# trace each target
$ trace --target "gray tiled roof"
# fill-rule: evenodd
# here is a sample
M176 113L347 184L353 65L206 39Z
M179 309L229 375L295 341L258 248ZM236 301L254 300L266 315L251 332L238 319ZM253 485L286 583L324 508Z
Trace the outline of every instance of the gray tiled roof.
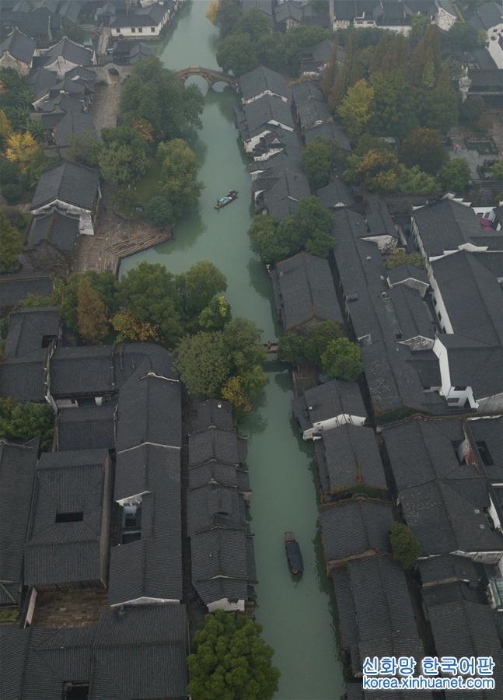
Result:
M503 5L493 2L486 2L478 7L474 15L471 16L468 21L477 29L486 31L503 23Z
M42 453L35 475L36 482L32 521L25 551L25 583L38 586L84 582L106 581L106 569L104 563L108 546L108 529L110 488L108 452L103 450L84 450L56 453ZM80 521L57 521L58 513L78 513L83 513Z
M241 469L238 471L234 465L226 464L211 461L194 466L189 469L189 488L197 488L212 483L216 483L225 486L242 489L246 482L248 482L248 471ZM249 484L245 490L249 491Z
M300 125L302 130L307 130L320 123L331 121L331 115L328 109L325 99L321 90L316 83L309 81L303 81L292 88L293 99Z
M141 539L114 547L111 551L109 596L110 604L118 604L144 597L157 598L167 600L180 600L182 596L181 514L180 451L147 445L118 454L115 476L114 499L119 500L141 494Z
M259 66L255 69L242 75L239 79L239 85L242 97L246 100L250 99L266 91L285 97L290 98L290 91L287 80L280 74L264 66Z
M393 522L393 515L389 504L359 500L338 504L332 504L324 506L320 509L320 517L325 556L330 561L339 560L359 555L369 550L377 552L390 552L389 530Z
M345 425L323 433L322 441L317 442L315 446L320 478L320 484L323 491L333 493L362 484L372 488L387 490L386 479L374 432L371 428Z
M313 321L331 320L341 323L343 319L339 305L328 261L303 252L277 263L273 278L278 290L279 310L285 331L287 331Z
M35 41L21 32L16 28L0 45L0 55L7 52L15 59L27 64L31 64L32 59L35 49Z
M285 103L278 97L266 95L248 104L241 106L245 117L248 134L252 136L260 132L269 122L273 121L293 129L294 125L290 103Z
M57 199L68 204L91 211L98 195L99 185L99 171L88 168L67 161L41 174L31 205L32 210L37 209L50 204Z
M343 150L350 152L352 150L349 138L342 128L332 122L326 122L321 125L315 126L306 131L305 135L306 145L307 145L317 138L322 137L328 139L335 139Z
M465 440L462 420L458 419L428 420L417 418L400 424L383 427L383 436L396 484L399 491L428 482L436 478L447 479L458 479L480 477L482 472L478 465L460 464L456 450L457 445Z
M450 553L458 550L468 552L499 551L503 552L503 536L495 531L491 530L483 509L489 508L489 499L487 484L483 478L457 480L435 480L400 492L400 499L406 521L419 541L421 555L426 556L434 554Z
M500 479L503 472L503 416L491 418L469 420L468 425L473 441L477 444L479 455L482 447L487 453L482 455L483 470L489 478L497 482Z
M341 580L344 585L341 598L338 589L338 582L334 586L339 611L348 605L348 587L351 594L356 620L354 621L351 614L344 612L343 641L344 647L350 650L353 672L361 672L361 662L366 656L401 655L410 655L418 658L423 656L423 646L418 634L404 573L400 565L386 556L372 556L351 561L347 565L348 580ZM339 571L334 571L334 582L338 581Z
M503 291L495 275L479 262L477 255L466 251L460 251L432 262L432 273L438 285L454 333L483 342L489 345L503 345Z
M0 276L0 308L6 308L13 307L21 301L31 294L38 296L42 296L51 295L53 290L53 281L50 276L46 275L8 275Z
M471 208L447 198L417 209L413 213L413 218L417 225L421 239L428 257L434 257L442 254L446 251L457 250L459 246L470 242L476 244L479 236L483 235L479 220L475 213Z
M213 399L208 399L204 401L197 401L194 406L189 418L190 422L190 432L196 432L201 431L213 426L219 429L226 430L232 430L233 426L232 409L229 403L225 401Z
M344 413L365 418L368 416L359 387L356 382L347 382L340 380L332 380L305 391L304 395L307 409L309 413L310 423L322 421Z
M118 452L143 443L150 443L160 445L169 445L176 448L181 446L181 413L180 402L181 390L179 382L146 375L141 366L122 387L119 394L118 409L118 421L116 447Z
M36 308L23 308L11 313L9 319L9 328L4 353L5 359L21 358L45 347L49 344L50 339L58 337L60 325L58 307L38 307Z
M38 453L38 440L34 440L24 446L9 444L4 441L0 441L0 498L2 505L0 512L0 600L2 604L9 602L10 596L15 597L10 602L17 602L22 579L23 559L24 546L28 528L35 469Z
M261 196L263 199L263 207L267 212L271 216L278 219L294 214L297 210L299 200L310 196L310 190L306 176L302 173L292 169L285 168L278 171L268 183L267 181L259 183L264 185L265 190Z
M331 180L331 181L328 185L316 191L316 195L320 200L324 208L331 209L344 206L348 207L353 205L355 201L351 189L340 179Z
M92 404L60 409L56 422L57 436L57 447L59 451L75 449L114 449L115 443L116 413L116 402L108 402L101 406Z
M248 560L247 536L244 530L224 529L219 528L195 534L191 538L192 574L192 581L196 590L205 604L209 604L225 597L230 600L247 599L248 595L247 591L250 571Z
M428 609L435 646L438 656L453 655L457 657L472 656L492 656L495 663L494 676L496 688L500 687L503 682L503 662L501 644L497 634L492 610L486 605L462 600L436 605ZM476 696L472 696L477 700L490 700L494 696L494 692L482 692ZM455 693L448 693L457 700L463 696L463 692Z
M57 348L51 359L51 393L56 398L71 398L83 395L97 395L115 392L118 388L114 380L113 361L113 350L111 346L102 346L96 347L75 347Z
M26 80L31 87L33 91L35 99L38 100L48 94L50 90L57 81L57 75L53 72L41 67L30 73Z
M65 35L58 43L54 45L42 54L45 65L50 65L60 57L64 58L66 61L86 67L92 64L92 60L93 54L91 50L69 39Z
M40 629L31 627L20 630L13 628L0 628L1 668L9 668L9 674L2 674L1 700L38 700L61 697L63 686L69 679L89 684L89 700L132 700L136 698L162 698L176 700L186 697L187 667L187 621L185 605L145 606L141 605L103 612L97 625L85 628Z
M48 241L62 251L73 251L79 232L79 219L56 211L40 216L34 217L28 235L28 240L27 244L29 248L33 248L42 241Z
M187 531L190 538L196 533L204 531L215 526L247 529L245 507L243 498L237 489L211 485L205 485L198 488L187 490Z
M56 126L53 131L53 135L56 145L63 148L71 145L73 138L81 136L85 133L92 137L95 136L95 128L93 116L89 113L69 111L63 117Z
M477 571L476 566L470 558L466 557L451 555L443 555L419 560L418 565L423 586L438 584L454 580L467 582L477 585L480 580L480 575Z
M5 397L9 396L14 398L20 402L39 402L44 401L45 397L44 372L44 363L46 354L46 350L38 350L19 359L10 360L0 364L0 396Z
M240 461L239 457L237 436L234 431L211 428L210 429L189 435L189 467L204 463L211 460L221 463L226 464L238 465Z

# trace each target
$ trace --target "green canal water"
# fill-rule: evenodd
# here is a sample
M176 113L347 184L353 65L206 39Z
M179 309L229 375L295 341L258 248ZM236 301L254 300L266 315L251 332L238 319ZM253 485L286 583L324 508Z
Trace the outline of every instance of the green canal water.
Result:
M276 700L339 700L344 691L341 665L338 659L330 588L325 575L318 532L312 445L303 443L291 418L292 382L283 365L272 363L269 367L269 383L256 407L241 427L241 433L248 435L250 480L253 491L251 502L251 526L255 536L255 553L259 583L257 617L264 627L264 637L275 650L274 662L282 673ZM234 314L252 319L263 331L264 341L276 337L270 285L266 272L249 249L247 231L252 216L250 179L234 125L234 107L238 100L229 88L209 92L206 96L202 128L195 148L200 165L200 180L205 184L198 210L177 226L174 240L125 260L121 267L122 274L143 260L162 263L172 272L184 272L195 262L205 259L213 261L228 278L227 296ZM198 65L216 69L215 51L217 32L205 17L209 2L196 0L183 9L169 37L156 51L166 66L174 70ZM305 570L303 577L297 582L290 575L285 558L283 536L287 529L295 532L304 556ZM214 201L231 188L240 192L238 200L220 212L213 210ZM204 82L197 83L206 91Z

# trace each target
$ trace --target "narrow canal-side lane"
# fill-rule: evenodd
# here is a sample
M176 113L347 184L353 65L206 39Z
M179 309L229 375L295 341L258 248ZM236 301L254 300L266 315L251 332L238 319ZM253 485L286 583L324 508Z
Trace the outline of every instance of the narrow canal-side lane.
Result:
M259 582L257 618L264 626L264 636L275 650L274 662L282 673L276 700L339 700L343 692L342 670L337 654L329 586L324 571L317 534L316 494L312 468L312 445L303 444L291 419L292 384L287 370L278 363L269 365L269 383L257 408L248 416L240 431L248 436L250 481L253 491L251 501L251 527L255 535L255 549ZM200 166L200 178L205 187L200 200L199 212L186 217L176 228L175 240L125 260L120 268L123 273L143 260L162 263L172 272L183 272L200 259L211 259L226 275L229 285L226 295L232 306L233 314L250 318L263 330L264 341L275 337L270 282L264 269L249 250L247 232L251 219L251 189L247 163L240 150L233 115L236 98L231 91L207 94L196 151ZM205 17L209 3L197 0L183 10L175 30L159 53L167 68L178 69L192 65L215 67L214 51L216 31ZM306 571L300 580L294 581L289 573L284 552L284 533L293 529L302 547ZM218 213L213 208L216 199L231 188L240 192L239 199Z

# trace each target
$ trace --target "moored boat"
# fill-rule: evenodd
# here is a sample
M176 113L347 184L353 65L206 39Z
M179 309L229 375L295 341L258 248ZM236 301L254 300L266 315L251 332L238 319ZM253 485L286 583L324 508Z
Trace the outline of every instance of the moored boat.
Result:
M303 573L304 568L302 555L299 544L296 540L293 532L289 531L285 533L285 549L288 563L290 570L293 575L299 575Z
M217 211L222 208L229 204L233 201L238 198L238 192L235 190L230 190L228 194L224 197L218 199L214 207Z

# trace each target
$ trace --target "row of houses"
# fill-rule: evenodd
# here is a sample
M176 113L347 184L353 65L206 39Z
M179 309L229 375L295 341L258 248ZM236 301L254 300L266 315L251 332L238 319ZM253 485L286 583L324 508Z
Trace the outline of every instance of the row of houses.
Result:
M254 159L250 167L255 208L257 213L263 212L280 219L296 212L299 200L310 196L309 184L301 166L301 147L295 129L300 129L304 143L308 143L320 136L336 139L344 150L351 150L348 137L333 121L319 88L312 80L306 80L291 87L283 76L265 67L261 66L239 78L241 104L236 110L236 122L246 153Z

